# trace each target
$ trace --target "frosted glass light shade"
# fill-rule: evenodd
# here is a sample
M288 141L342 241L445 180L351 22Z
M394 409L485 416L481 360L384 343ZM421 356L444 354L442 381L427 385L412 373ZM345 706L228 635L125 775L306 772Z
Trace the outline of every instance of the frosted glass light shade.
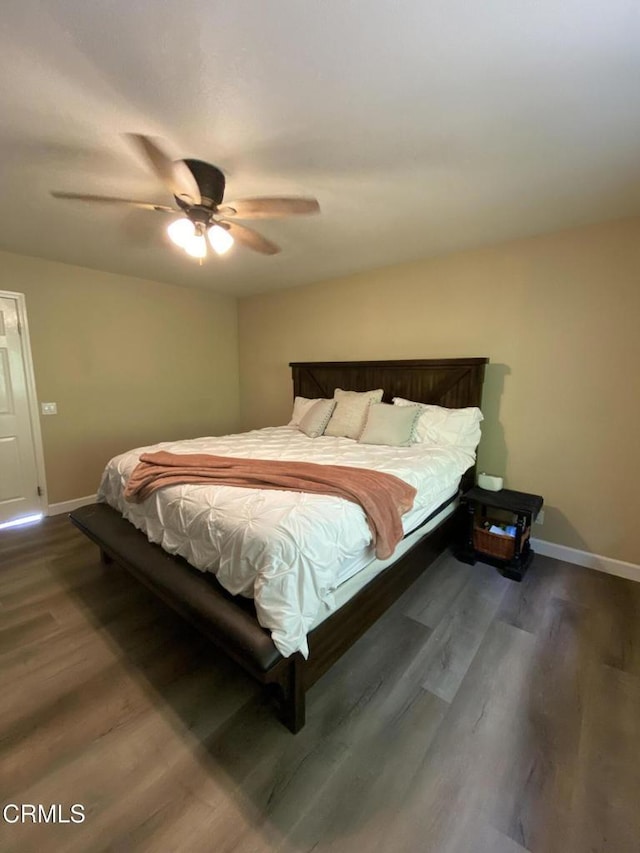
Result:
M204 235L200 234L195 234L186 241L183 247L186 252L193 257L201 259L206 257L207 251L206 241Z
M228 231L218 225L214 225L208 229L208 238L211 245L215 252L220 255L228 251L234 243L234 239Z
M182 248L186 248L187 242L195 236L195 225L188 219L184 217L174 221L168 226L167 231L169 237L175 244Z

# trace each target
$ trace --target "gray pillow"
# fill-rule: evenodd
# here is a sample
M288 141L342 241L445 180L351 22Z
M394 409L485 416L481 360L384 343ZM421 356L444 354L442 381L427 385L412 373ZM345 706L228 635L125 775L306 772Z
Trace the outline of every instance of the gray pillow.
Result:
M374 403L369 408L365 427L359 439L359 443L379 445L398 446L407 446L411 444L415 427L422 412L421 406L405 406L401 407L383 403Z
M309 437L314 438L321 436L323 434L336 405L336 401L332 399L320 399L308 408L298 424L298 428Z
M364 427L369 406L382 400L383 390L379 389L365 392L359 392L347 391L337 388L333 394L337 405L324 434L331 436L358 439Z

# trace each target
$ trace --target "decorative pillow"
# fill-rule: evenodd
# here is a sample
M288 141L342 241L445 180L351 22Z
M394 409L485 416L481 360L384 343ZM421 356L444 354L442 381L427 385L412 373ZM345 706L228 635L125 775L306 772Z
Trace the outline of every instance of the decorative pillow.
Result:
M411 443L416 422L421 415L421 409L419 405L409 406L398 406L382 403L374 403L369 407L365 427L359 439L359 443L394 446L407 446Z
M311 438L317 438L323 434L334 410L336 405L336 401L329 399L320 399L307 409L298 426L301 431Z
M360 435L364 427L369 406L373 403L381 402L383 394L382 389L364 392L345 391L339 388L333 393L336 404L334 412L325 430L325 435L351 438L356 440Z
M484 417L478 407L470 407L458 409L451 409L434 405L422 404L396 397L392 399L395 406L403 407L419 405L421 414L417 421L414 433L414 442L445 446L457 446L475 450L481 438L480 423Z
M302 419L306 413L315 403L319 402L323 398L312 399L301 397L295 397L292 416L288 426L293 426L298 427Z

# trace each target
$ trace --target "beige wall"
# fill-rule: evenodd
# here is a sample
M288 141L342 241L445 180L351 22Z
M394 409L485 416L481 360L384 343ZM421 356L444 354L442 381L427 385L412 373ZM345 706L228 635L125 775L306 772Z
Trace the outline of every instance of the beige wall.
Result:
M508 487L543 494L546 502L545 523L535 531L540 538L635 563L640 562L638 484L640 480L639 426L640 314L640 219L593 226L347 277L343 279L242 299L239 312L242 415L245 427L285 423L291 407L290 361L475 356L490 356L484 395L485 426L480 453L480 466L493 473L505 475Z
M38 399L58 403L58 415L41 417L49 502L59 502L95 493L104 464L111 456L130 448L159 441L228 432L238 426L238 399L237 313L235 299L199 291L0 252L0 289L25 293Z

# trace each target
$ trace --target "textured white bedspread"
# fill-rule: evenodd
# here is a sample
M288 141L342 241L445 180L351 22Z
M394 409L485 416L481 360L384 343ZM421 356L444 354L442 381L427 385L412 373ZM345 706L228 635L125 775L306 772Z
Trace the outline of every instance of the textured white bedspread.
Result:
M417 445L406 447L360 445L352 439L325 437L310 439L293 427L275 427L233 435L163 443L127 452L112 459L105 469L97 499L109 503L156 543L172 554L179 554L197 569L213 572L228 592L254 597L259 624L271 631L274 643L285 657L299 651L306 657L308 653L306 635L324 602L330 604L333 591L346 576L341 567L366 564L373 556L370 533L363 510L357 504L335 497L275 490L256 490L225 486L183 485L162 488L141 504L127 503L121 494L141 453L163 449L175 453L205 453L261 459L297 460L369 468L393 474L417 488L415 506L402 520L407 533L453 493L463 472L474 463L474 455L460 449Z

